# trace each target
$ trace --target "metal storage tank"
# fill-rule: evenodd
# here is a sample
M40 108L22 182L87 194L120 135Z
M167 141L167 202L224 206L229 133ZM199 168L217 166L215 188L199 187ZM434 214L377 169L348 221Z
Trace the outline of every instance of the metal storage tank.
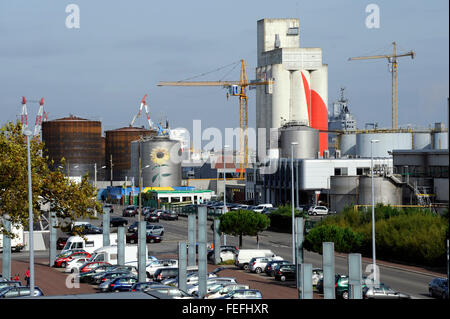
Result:
M356 155L365 158L371 158L371 140L379 140L379 143L374 143L373 150L373 157L386 157L391 156L387 153L395 149L412 150L412 132L404 132L406 133L398 132L393 133L389 132L376 132L374 133L360 133L356 135Z
M42 140L45 144L45 154L54 161L53 169L58 167L62 158L66 158L66 168L65 173L71 176L82 176L89 172L89 179L94 181L94 164L97 163L97 168L103 164L104 155L102 152L101 122L89 120L71 115L68 117L42 122ZM101 181L103 177L102 172L98 171L97 179Z
M433 149L448 149L448 132L436 132L433 134L434 138L433 145Z
M280 129L280 138L281 158L291 158L291 142L297 142L298 144L294 146L294 158L299 159L311 158L315 158L319 150L319 131L315 129L311 128L307 126L295 125L286 125Z
M341 150L341 156L355 156L356 154L356 134L354 133L346 133L344 134L338 135L338 149Z
M310 105L311 95L309 86L310 76L309 72L306 70L299 70L295 71L291 71L290 74L290 103L290 112L289 121L295 121L301 125L309 126L310 122L308 110L308 105Z
M359 176L330 176L330 207L332 211L341 212L345 208L354 205L358 203L358 198Z
M328 65L323 65L318 69L311 72L311 119L311 127L319 130L328 131ZM328 149L328 133L320 132L319 135L319 150L322 155L324 151Z
M290 117L290 85L290 72L284 69L282 64L276 64L272 66L272 76L275 80L273 85L272 104L272 113L271 126L267 126L267 128L280 128L283 124L282 120L289 121Z
M374 176L374 186L375 204L382 203L386 205L402 205L402 188L395 185L393 181L387 178L378 176ZM360 176L358 191L359 192L358 205L372 205L372 197L371 176Z
M432 145L432 141L431 134L429 133L415 133L414 131L413 136L413 149L418 150L424 150L431 149Z
M144 139L142 142L137 141L131 142L132 158L131 156L132 166L132 170L135 180L136 185L138 185L139 144L141 143L141 163L143 183L144 187L176 187L181 186L182 172L181 166L182 156L181 146L180 141L172 140L167 136L152 136L154 137Z
M126 176L130 176L131 162L131 142L137 140L142 136L153 136L157 134L156 130L151 130L143 128L133 127L125 127L117 129L106 131L105 150L105 165L107 166L106 173L106 179L111 181L110 160L112 154L113 174L113 181L124 181Z

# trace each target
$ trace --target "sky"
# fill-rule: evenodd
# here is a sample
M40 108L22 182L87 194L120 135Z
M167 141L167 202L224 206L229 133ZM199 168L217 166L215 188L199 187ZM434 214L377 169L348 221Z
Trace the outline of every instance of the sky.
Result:
M21 97L26 96L29 101L37 101L43 96L50 120L72 115L95 120L101 120L103 131L128 126L139 107L140 100L147 93L151 119L155 122L168 118L171 127L184 127L191 130L193 119L202 120L202 128L215 127L221 130L239 126L239 101L233 97L227 100L225 90L219 87L157 87L158 81L175 81L190 78L241 60L246 60L249 79L254 79L256 64L257 20L265 18L300 18L300 47L322 47L324 63L329 65L329 105L339 97L339 89L345 86L350 110L354 115L359 128L364 128L364 123L376 122L382 127L391 127L391 74L386 60L348 61L349 57L391 53L393 40L397 42L400 52L415 51L416 58L399 58L399 126L411 125L426 127L442 120L448 126L449 56L449 0L383 1L374 0L280 1L267 0L251 1L170 1L4 0L0 2L0 97L1 125L17 119L21 111ZM226 68L195 80L239 80L238 68ZM366 28L366 6L376 4L380 11L380 28ZM70 13L66 13L66 6L76 4L80 11L80 28L67 28L66 20ZM255 91L249 91L249 127L255 127ZM28 102L28 117L35 119L38 103ZM147 124L143 117L135 122L138 126Z

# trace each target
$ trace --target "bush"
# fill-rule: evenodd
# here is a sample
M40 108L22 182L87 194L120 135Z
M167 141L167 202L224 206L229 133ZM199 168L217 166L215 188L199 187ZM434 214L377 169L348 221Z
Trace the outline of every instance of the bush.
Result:
M270 219L270 229L285 232L291 232L292 228L292 207L289 205L280 206L280 207L268 215ZM307 218L307 214L298 210L294 210L294 217L302 217Z
M400 261L423 265L444 265L446 256L445 240L448 235L448 213L442 216L433 213L429 210L412 208L400 209L382 205L377 205L375 211L375 231L376 253L378 258L395 261ZM356 211L351 208L347 208L341 214L325 218L309 231L305 239L304 248L321 253L322 247L322 242L331 241L335 243L335 251L340 252L358 252L368 257L372 256L372 217L371 210Z

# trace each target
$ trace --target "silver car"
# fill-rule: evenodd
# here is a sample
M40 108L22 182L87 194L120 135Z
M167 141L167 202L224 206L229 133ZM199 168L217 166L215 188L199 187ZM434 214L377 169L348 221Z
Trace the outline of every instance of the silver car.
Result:
M395 291L389 287L383 284L379 284L381 285L374 286L370 285L363 288L363 297L366 299L411 299L410 295L403 293Z

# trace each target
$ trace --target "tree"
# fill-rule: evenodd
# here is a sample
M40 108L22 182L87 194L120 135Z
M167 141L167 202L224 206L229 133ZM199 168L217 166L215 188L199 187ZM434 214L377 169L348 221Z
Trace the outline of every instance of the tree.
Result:
M96 189L88 183L88 175L84 176L80 184L70 181L64 174L62 169L50 170L49 166L54 164L46 157L42 156L44 149L44 143L35 138L30 141L30 151L32 178L32 199L34 220L38 221L41 217L40 205L50 204L50 211L55 213L60 222L60 229L65 230L69 229L73 221L79 218L93 218L95 211L102 213L102 207L96 200ZM0 128L0 216L8 214L12 224L21 224L28 229L29 208L28 203L28 182L27 149L26 137L22 133L22 126L19 122L15 123L9 122ZM7 234L2 224L0 224L0 234ZM64 158L61 165L65 165Z
M220 225L219 227L221 232L235 236L239 236L239 247L242 248L242 236L258 236L258 233L264 231L270 224L270 219L266 215L246 210L237 210L228 212L220 217Z

